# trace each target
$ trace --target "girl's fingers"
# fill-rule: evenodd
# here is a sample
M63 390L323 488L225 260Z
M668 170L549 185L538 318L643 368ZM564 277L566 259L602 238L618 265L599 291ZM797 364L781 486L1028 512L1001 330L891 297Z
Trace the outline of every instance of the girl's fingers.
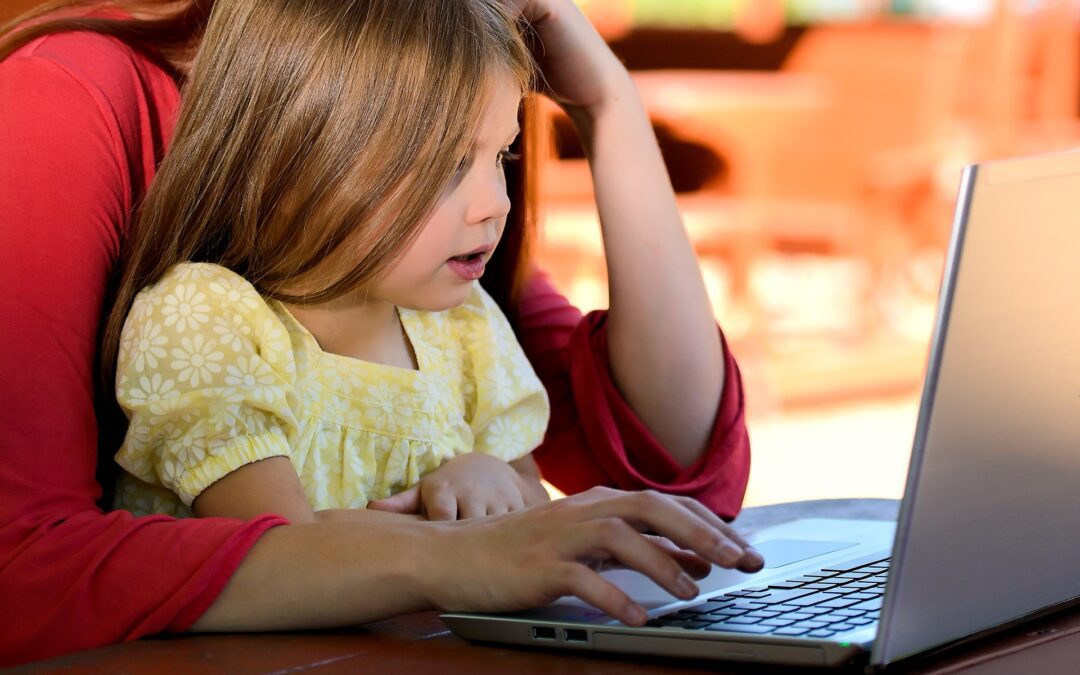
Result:
M372 501L368 503L367 508L374 510L380 510L398 513L419 513L420 509L420 488L418 484L414 486L390 497L385 499Z
M481 517L488 515L489 511L489 505L483 498L473 495L464 495L459 498L457 505L458 509L457 518L463 520Z
M438 485L423 493L424 508L427 519L433 521L456 520L458 516L457 500L447 485Z

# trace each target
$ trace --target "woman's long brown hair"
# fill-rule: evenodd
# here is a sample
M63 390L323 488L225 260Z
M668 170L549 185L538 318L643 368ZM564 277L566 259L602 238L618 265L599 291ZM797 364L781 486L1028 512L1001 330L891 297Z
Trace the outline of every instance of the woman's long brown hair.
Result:
M213 0L133 1L65 0L46 4L0 29L0 59L39 36L68 31L91 31L109 35L161 57L180 71L193 54L198 54L184 89L184 106L171 147L143 203L123 253L115 297L104 328L101 365L110 392L122 325L137 291L159 279L173 264L187 260L217 262L247 277L265 296L306 303L324 302L344 294L370 280L409 243L465 151L482 107L484 84L500 65L527 87L532 61L497 0L230 0L216 8ZM482 282L516 326L518 299L529 269L537 158L538 118L527 103L519 149L524 160L507 168L507 184L513 206L503 238ZM289 283L317 271L319 261L342 246L364 253L354 271L300 297L286 291Z

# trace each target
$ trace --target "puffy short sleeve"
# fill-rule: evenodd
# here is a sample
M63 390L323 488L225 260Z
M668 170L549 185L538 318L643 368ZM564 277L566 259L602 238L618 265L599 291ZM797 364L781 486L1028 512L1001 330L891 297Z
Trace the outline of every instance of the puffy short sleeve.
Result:
M473 395L467 397L467 417L474 436L474 450L512 461L528 454L542 442L547 427L550 411L546 392L518 342L508 321L493 299L477 284L465 304L454 311L454 325L464 348L466 364L466 391Z
M289 455L289 439L296 429L295 365L288 333L276 315L248 282L225 268L214 265L184 263L173 268L161 281L138 294L123 328L117 373L117 398L131 422L116 460L127 472L147 483L174 491L187 506L208 486L244 465L268 457Z

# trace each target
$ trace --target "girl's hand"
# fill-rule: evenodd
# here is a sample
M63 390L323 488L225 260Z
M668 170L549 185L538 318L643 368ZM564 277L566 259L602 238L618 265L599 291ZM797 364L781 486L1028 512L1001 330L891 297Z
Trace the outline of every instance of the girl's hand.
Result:
M690 599L699 592L690 575L701 577L709 571L711 563L748 572L760 571L765 561L735 531L697 502L689 498L667 496L653 492L627 493L605 488L595 488L586 492L515 513L484 520L439 524L432 549L441 554L417 562L426 597L440 610L511 611L544 605L564 595L576 596L628 625L641 625L646 619L645 610L595 570L613 563L640 571L678 598ZM649 536L642 532L654 532L673 543Z
M418 513L430 520L456 520L503 514L547 501L547 494L537 478L520 472L503 460L481 453L469 453L454 457L426 476L415 485L389 498L373 501L368 504L368 509L405 513Z
M631 84L627 71L588 20L571 0L503 0L517 11L533 26L543 45L538 46L536 56L547 84L554 99L565 107L581 109L594 115L609 101L619 96Z

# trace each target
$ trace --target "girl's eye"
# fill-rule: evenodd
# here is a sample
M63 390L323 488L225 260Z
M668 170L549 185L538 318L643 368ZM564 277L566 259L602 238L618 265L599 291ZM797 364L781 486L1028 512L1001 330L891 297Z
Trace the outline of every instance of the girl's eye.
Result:
M521 155L519 154L508 151L501 151L498 156L497 164L500 168L504 166L508 163L517 161L521 159Z

